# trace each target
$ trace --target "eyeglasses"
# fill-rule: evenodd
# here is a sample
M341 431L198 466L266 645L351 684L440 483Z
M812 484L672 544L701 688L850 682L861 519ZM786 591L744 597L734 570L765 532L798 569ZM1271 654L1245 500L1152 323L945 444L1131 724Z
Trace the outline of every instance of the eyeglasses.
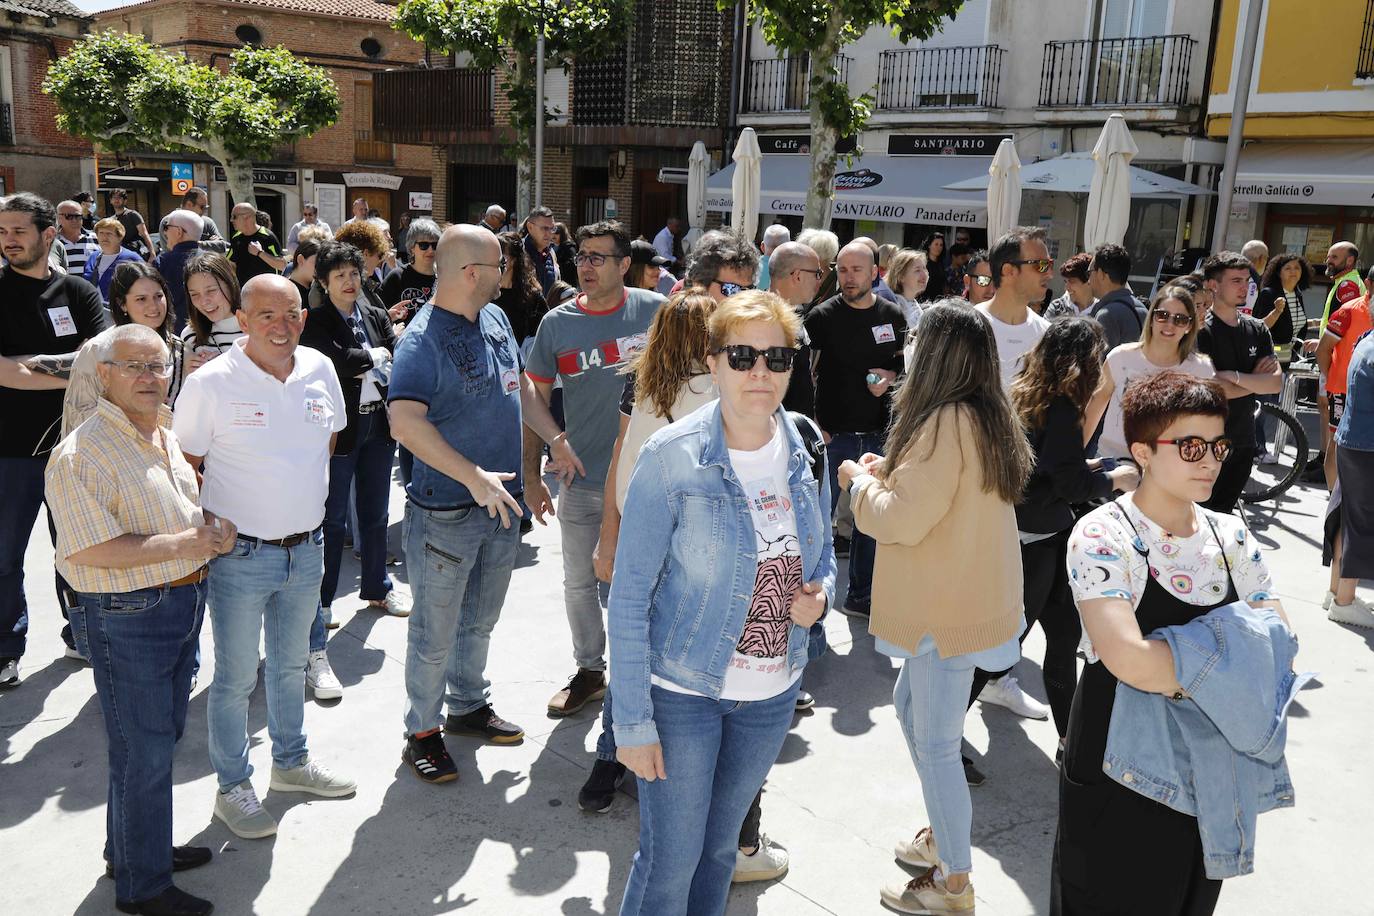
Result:
M165 379L171 376L173 369L172 365L159 361L151 362L120 360L107 360L104 364L113 366L118 370L121 376L127 379L133 379L137 378L146 372L156 378Z
M1053 259L1047 258L1039 259L1027 259L1023 260L1019 259L1008 262L1018 266L1030 266L1038 273L1043 274L1048 273L1052 267L1054 263Z
M818 281L823 277L824 271L820 269L811 269L797 268L794 272L810 274Z
M721 288L722 294L727 298L743 291L754 290L758 287L752 284L741 284L713 279L711 282L717 285Z
M1213 440L1207 440L1199 436L1187 436L1173 439L1159 439L1155 440L1157 444L1172 444L1177 446L1180 456L1185 462L1194 463L1200 461L1204 457L1209 446L1214 457L1220 462L1224 462L1232 452L1232 442L1230 438L1224 436Z
M1193 323L1193 319L1185 313L1174 313L1162 308L1156 308L1152 310L1151 315L1153 321L1162 324L1171 322L1177 327L1187 327Z
M72 221L80 221L82 218L81 214L77 213L78 214L61 214L60 216L63 220Z
M573 263L579 267L585 264L589 264L595 268L599 268L603 266L606 261L611 258L620 259L625 256L617 254L609 254L580 252L573 256Z
M987 275L982 275L970 274L968 277L970 283L980 287L986 287L992 284L992 277Z
M493 267L497 268L503 273L506 269L509 262L507 257L502 255L499 260L499 264L495 264L480 262L470 262L461 266L459 269L464 271L467 267L474 266Z
M413 245L420 250L424 251L428 251L436 247L437 243L433 241L417 241Z
M760 350L748 345L731 345L720 348L716 353L725 355L729 366L736 371L744 372L751 371L756 364L759 357L762 357L768 370L774 373L782 373L790 370L797 355L797 349L783 346L772 347Z

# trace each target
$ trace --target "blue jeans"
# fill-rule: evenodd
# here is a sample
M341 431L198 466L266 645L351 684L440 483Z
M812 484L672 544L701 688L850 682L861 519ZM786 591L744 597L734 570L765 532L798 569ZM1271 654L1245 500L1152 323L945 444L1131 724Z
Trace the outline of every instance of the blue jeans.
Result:
M82 594L70 614L76 645L90 660L107 736L109 766L105 858L114 865L117 900L139 901L156 896L172 884L172 775L174 747L184 731L192 672L205 608L206 584L151 589L119 594Z
M971 872L971 841L972 805L960 755L965 715L975 667L967 655L942 658L936 650L904 660L893 693L895 709L919 777L924 801L946 874Z
M605 494L600 487L565 486L561 490L557 506L563 561L565 607L569 623L575 660L578 668L605 671L606 639L604 613L608 587L596 578L592 558L599 536Z
M844 606L865 609L870 606L873 571L877 545L871 537L861 532L856 524L852 535L848 563L848 585ZM827 447L827 459L831 498L831 512L833 517L840 493L837 475L838 466L845 460L856 460L866 452L882 455L886 437L880 433L834 433Z
M209 603L215 643L215 672L208 699L209 755L223 792L250 778L253 771L248 759L248 715L250 698L257 682L259 637L265 633L265 687L273 765L284 770L302 765L309 755L303 730L305 678L310 628L316 614L323 567L323 538L318 529L307 541L286 549L239 537L231 552L211 561Z
M651 695L667 778L650 782L639 779L640 835L620 911L621 916L718 916L725 912L741 826L783 744L793 716L799 681L773 698L755 702L722 701L678 693L654 686Z
M446 684L449 714L462 715L489 705L490 684L484 676L492 632L501 612L518 551L519 531L516 517L507 529L480 507L443 511L425 510L407 501L404 520L404 541L414 605L409 618L405 675L407 699L403 722L408 736L442 727Z

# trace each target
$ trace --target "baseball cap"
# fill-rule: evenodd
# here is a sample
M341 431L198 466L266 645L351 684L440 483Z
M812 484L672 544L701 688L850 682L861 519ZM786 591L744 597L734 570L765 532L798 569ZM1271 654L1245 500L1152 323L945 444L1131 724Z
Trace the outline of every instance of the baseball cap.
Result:
M652 264L658 266L663 266L671 262L658 255L651 243L637 239L631 242L631 255L632 263L639 264Z

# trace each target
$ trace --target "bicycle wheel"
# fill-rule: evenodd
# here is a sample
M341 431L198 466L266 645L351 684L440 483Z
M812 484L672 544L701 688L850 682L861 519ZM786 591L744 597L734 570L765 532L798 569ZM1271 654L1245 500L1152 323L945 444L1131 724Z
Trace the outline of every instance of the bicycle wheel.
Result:
M1277 424L1274 439L1276 452L1273 456L1277 461L1261 463L1252 470L1251 477L1241 495L1241 500L1248 504L1275 498L1285 492L1295 483L1307 464L1309 451L1306 434L1302 426L1294 416L1276 405L1264 401L1260 406L1260 410Z

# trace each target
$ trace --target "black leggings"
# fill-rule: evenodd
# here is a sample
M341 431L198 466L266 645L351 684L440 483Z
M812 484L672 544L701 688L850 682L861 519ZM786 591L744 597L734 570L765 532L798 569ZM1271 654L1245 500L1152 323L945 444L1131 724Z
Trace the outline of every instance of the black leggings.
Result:
M738 847L742 849L755 847L759 845L761 814L761 803L762 789L760 789L752 803L745 819L742 824L738 842Z
M1023 573L1023 595L1026 629L1021 636L1022 643L1031 626L1038 621L1045 635L1046 645L1042 669L1046 694L1060 738L1065 735L1077 679L1077 650L1081 635L1081 624L1069 585L1066 561L1070 529L1047 538L1021 545ZM969 703L970 707L986 684L1010 671L992 672L975 669Z

